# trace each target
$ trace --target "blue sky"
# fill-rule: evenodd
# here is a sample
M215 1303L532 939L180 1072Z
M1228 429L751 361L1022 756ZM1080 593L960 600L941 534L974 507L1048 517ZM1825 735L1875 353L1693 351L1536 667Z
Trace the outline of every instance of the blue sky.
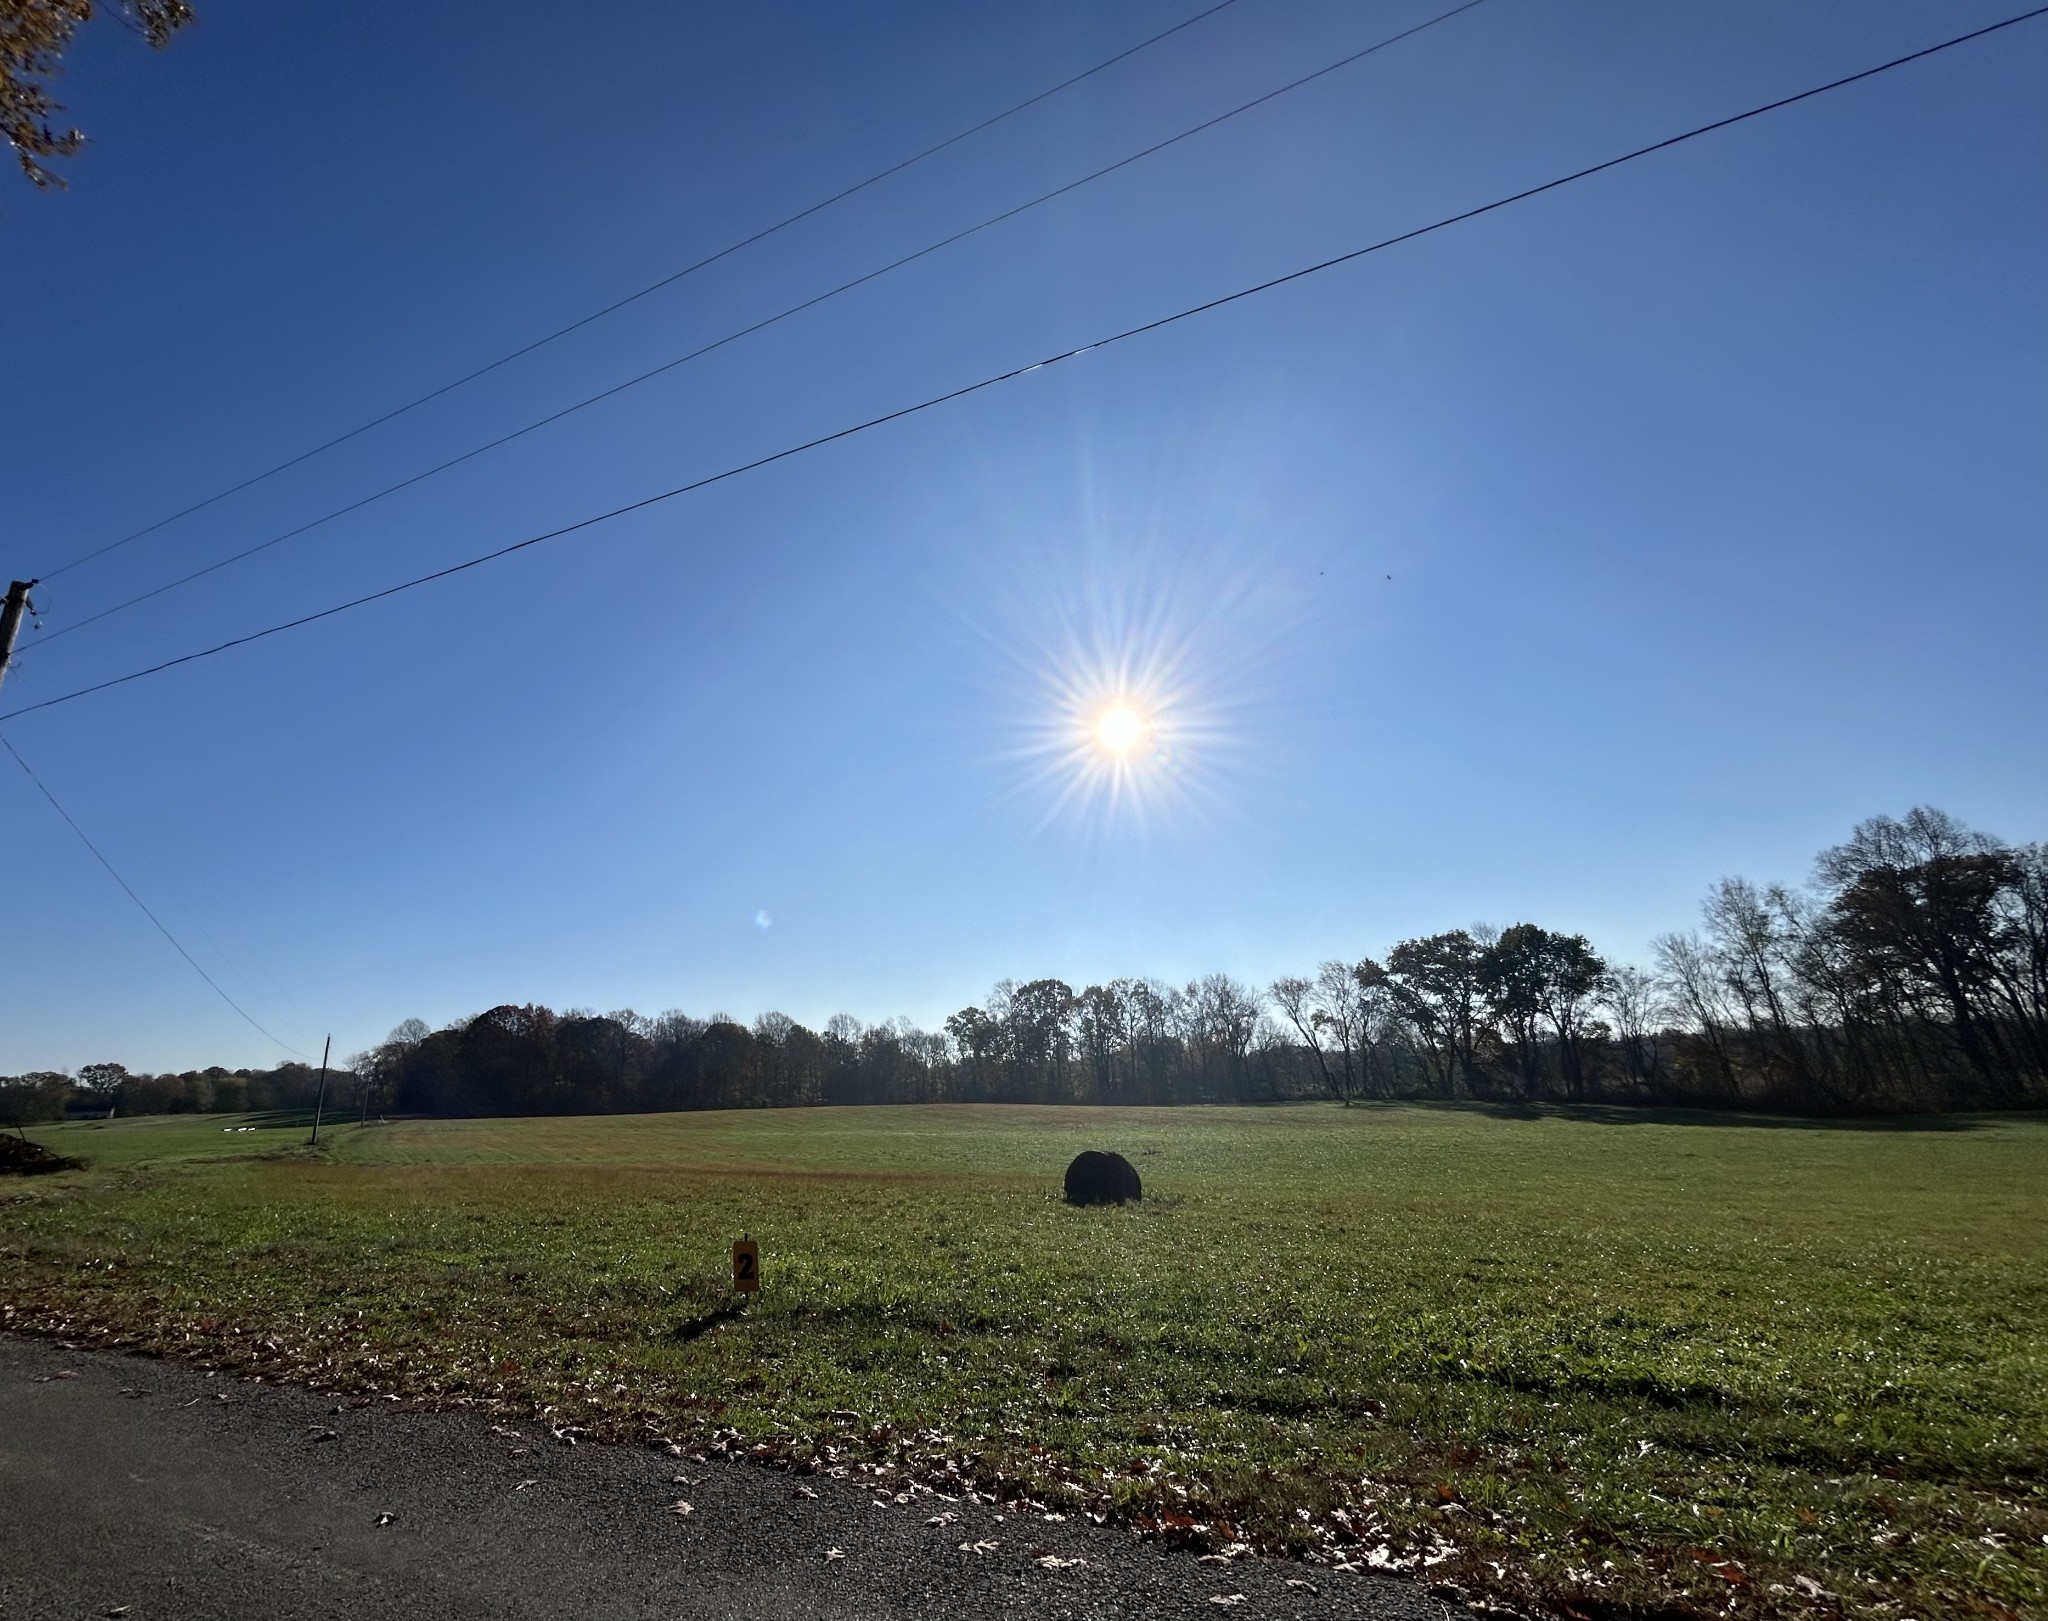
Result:
M2014 840L2047 836L2048 548L2048 151L2039 139L2048 21L2030 24L1455 229L317 626L8 723L8 737L209 973L293 1049L361 1048L407 1015L439 1023L502 1001L937 1021L1003 977L1272 976L1476 920L1544 922L1638 961L1722 873L1793 879L1859 818L1929 801ZM0 450L12 573L44 572L582 315L1201 9L1160 3L599 8L566 29L558 5L285 7L202 0L200 22L160 56L101 24L81 37L61 94L95 139L57 195L0 179L13 417ZM1305 90L375 506L20 658L0 700L9 710L582 517L1429 220L2007 14L1980 3L1594 4L1494 0ZM321 513L1101 165L1443 8L1243 0L996 129L349 445L50 582L40 635ZM0 939L0 1072L117 1058L139 1069L284 1057L208 992L8 762L0 778L13 924ZM1120 685L1151 728L1117 786L1083 729Z

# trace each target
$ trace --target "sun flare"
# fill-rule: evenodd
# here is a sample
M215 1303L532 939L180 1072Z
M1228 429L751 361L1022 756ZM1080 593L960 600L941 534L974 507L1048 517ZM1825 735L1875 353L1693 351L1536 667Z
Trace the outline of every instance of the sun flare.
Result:
M1015 787L1041 800L1043 827L1065 819L1098 834L1164 828L1178 819L1214 816L1226 778L1243 743L1232 708L1218 703L1217 690L1242 674L1242 647L1214 644L1200 613L1177 612L1170 588L1145 593L1143 603L1124 599L1097 582L1097 593L1062 603L1053 618L1055 635L1036 627L1029 656L1028 711L1019 715L1004 757L1016 768Z
M1108 709L1098 718L1095 729L1098 742L1114 754L1125 754L1139 742L1145 729L1143 719L1131 707L1119 704Z

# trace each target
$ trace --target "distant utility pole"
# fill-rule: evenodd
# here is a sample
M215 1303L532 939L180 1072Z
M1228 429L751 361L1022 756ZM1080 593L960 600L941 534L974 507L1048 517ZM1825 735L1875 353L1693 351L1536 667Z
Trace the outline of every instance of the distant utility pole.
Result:
M11 583L4 602L4 607L0 607L0 681L3 681L12 656L20 622L25 611L29 608L28 593L39 582L18 580Z
M328 1057L331 1046L331 1034L324 1041L318 1089L316 1096L316 1116L309 1146L317 1145L318 1138L324 1104L324 1097L328 1071Z

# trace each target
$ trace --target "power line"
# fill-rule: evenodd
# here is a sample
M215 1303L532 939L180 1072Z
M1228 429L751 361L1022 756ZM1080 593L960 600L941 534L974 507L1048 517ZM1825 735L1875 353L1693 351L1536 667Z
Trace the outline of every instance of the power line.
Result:
M114 867L77 822L55 797L7 738L0 736L0 743L65 822L125 893L213 991L248 1024L281 1050L310 1061L310 1056L280 1040L259 1023L229 995L193 957Z
M613 302L341 434L43 574L47 581L256 485L420 407L794 225L874 185L1007 120L1202 21L1236 4L1239 0L1219 0L1202 11L978 123Z
M1020 377L1233 304L1502 209L1687 142L1868 79L2047 14L2046 5L1860 71L1717 120L1415 228L1015 368L988 377L615 508L333 606L0 715L0 721L11 720L320 621L632 513L1000 385Z
M406 489L857 288L1136 163L1349 66L1480 5L1486 0L1464 0L1458 5L1131 154L876 268L430 467L198 569L98 611L39 638L25 653L207 576Z

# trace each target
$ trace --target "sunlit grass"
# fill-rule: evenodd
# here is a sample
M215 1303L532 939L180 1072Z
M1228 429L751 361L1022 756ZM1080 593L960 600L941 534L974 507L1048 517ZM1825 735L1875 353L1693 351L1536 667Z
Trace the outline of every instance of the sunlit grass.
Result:
M1975 1119L1926 1130L1391 1106L1270 1110L860 1109L330 1127L318 1158L303 1151L304 1127L224 1134L218 1121L65 1126L35 1134L93 1168L0 1190L0 1294L16 1322L98 1328L212 1360L291 1365L327 1382L548 1404L592 1429L829 1440L849 1456L910 1453L1073 1509L1187 1517L1326 1556L1438 1560L1429 1576L1572 1603L1826 1613L1883 1615L2048 1614L2048 1121ZM1121 1149L1145 1175L1141 1207L1071 1211L1056 1200L1066 1158L1089 1145ZM743 1230L761 1241L766 1291L743 1318L682 1338L724 1295L727 1246Z

